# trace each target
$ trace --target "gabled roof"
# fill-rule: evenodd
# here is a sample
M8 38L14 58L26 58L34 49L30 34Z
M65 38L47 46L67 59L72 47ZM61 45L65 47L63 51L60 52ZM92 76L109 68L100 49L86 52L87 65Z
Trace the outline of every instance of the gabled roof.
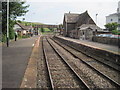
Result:
M80 30L87 28L91 28L92 30L96 30L97 29L99 31L103 31L101 28L96 25L92 24L85 24L81 25L80 27L77 27L81 29Z
M30 26L26 26L27 29L32 29L34 27Z
M32 26L26 26L18 22L16 24L20 26L23 30L27 30L32 29Z
M64 18L65 16L65 22L70 23L76 23L78 19L79 14L71 13L65 13Z
M82 19L80 20L82 21L83 20L86 14L88 14L87 10L86 12L79 14L79 16L78 20ZM78 21L77 20L77 22L78 22Z
M70 13L66 13L64 14L65 22L70 23L75 23L80 22L81 24L86 20L84 19L89 19L86 17L90 17L88 18L93 19L89 16L88 11L84 11L86 12L80 14ZM94 22L93 20L93 24L96 24Z
M116 16L120 16L120 13L114 13L112 14L111 14L105 17L113 16L116 15Z
M85 12L79 15L79 18L77 22L80 27L82 24L92 24L97 25L95 23L88 13L88 11L85 11Z

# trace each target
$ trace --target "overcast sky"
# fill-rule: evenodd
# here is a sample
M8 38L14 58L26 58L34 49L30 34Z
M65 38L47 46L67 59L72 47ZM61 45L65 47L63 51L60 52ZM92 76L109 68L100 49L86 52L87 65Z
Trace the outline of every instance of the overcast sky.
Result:
M118 5L118 1L120 0L26 0L28 5L30 5L29 10L29 11L24 17L25 17L25 21L38 22L48 24L59 24L63 23L63 21L64 13L68 13L70 11L72 13L77 13L79 14L85 12L87 9L90 16L91 16L94 21L96 21L96 14L98 14L97 19L97 25L101 27L102 28L104 28L104 26L106 22L106 16L110 15L108 14L116 13L116 12ZM19 19L22 19L23 17L19 17Z

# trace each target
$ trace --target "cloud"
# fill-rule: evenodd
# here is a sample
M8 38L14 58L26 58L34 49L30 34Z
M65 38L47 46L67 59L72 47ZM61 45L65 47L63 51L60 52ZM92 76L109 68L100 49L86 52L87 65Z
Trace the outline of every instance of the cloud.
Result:
M115 2L115 0L114 1L113 3L113 1L109 0L112 2L103 2L108 0L106 0L102 1L102 0L99 2L96 1L98 0L91 0L96 2L78 2L80 3L76 2L27 2L27 4L30 4L29 12L25 15L27 21L33 21L37 22L53 24L60 23L64 22L63 21L64 12L65 13L70 11L72 13L80 13L78 14L85 12L87 9L90 15L93 19L95 22L96 14L98 14L97 19L98 23L97 23L99 27L104 27L105 21L106 21L106 17L104 16L110 15L108 14L114 13L116 12L117 6L118 1Z

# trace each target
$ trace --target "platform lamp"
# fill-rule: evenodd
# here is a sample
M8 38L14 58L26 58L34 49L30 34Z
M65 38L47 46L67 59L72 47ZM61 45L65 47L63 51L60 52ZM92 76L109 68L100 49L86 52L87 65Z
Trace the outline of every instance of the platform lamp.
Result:
M21 19L24 21L25 19L26 18Z
M7 0L7 42L6 43L8 48L9 46L9 0Z
M96 26L95 35L96 37L97 31L97 18L98 14L96 14Z
M97 24L97 18L98 14L96 14L96 26Z

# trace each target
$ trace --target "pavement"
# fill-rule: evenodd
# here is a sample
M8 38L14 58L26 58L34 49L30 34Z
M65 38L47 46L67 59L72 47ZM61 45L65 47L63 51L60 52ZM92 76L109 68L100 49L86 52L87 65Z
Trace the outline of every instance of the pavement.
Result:
M25 73L26 67L27 69L28 62L32 52L32 49L36 40L37 40L39 36L35 36L30 38L25 39L21 39L16 41L10 42L10 43L9 47L4 46L6 45L2 46L2 88L19 88L20 86Z
M20 88L37 88L37 77L36 79L38 71L37 70L37 63L39 59L39 55L40 51L39 48L40 36L35 43L34 47L32 51L31 58L30 56L29 60L26 71L25 72L24 77L21 84Z
M68 40L82 44L87 46L99 49L110 52L116 54L120 55L120 48L117 47L119 46L115 46L106 44L104 44L96 42L94 42L86 40L82 40L74 39L68 37L58 36L60 37Z

